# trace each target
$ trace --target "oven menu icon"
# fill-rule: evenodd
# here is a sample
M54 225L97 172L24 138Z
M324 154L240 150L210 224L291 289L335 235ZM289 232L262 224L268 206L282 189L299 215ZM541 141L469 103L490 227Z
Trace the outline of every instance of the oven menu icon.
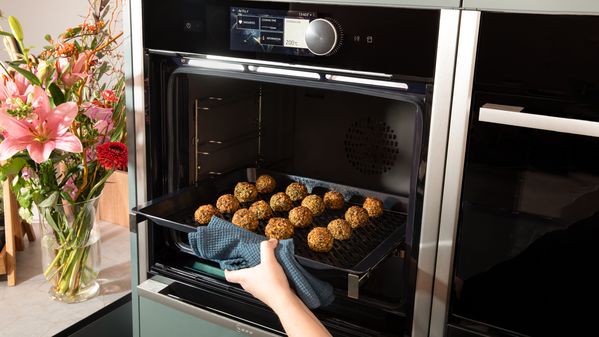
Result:
M233 7L231 8L230 47L232 50L275 53L281 54L307 56L312 56L306 45L305 34L311 20L317 18L316 13L258 9Z

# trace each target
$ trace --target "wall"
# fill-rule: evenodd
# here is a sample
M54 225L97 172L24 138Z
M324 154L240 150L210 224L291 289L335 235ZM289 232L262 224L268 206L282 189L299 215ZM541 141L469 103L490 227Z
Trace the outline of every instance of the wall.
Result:
M5 18L11 15L19 19L23 27L25 45L32 48L32 53L37 54L42 51L47 42L44 39L44 35L49 34L55 38L64 31L68 27L79 25L87 14L89 5L88 0L47 0L43 1L37 0L0 0L0 10ZM8 60L8 55L5 50L3 43L0 43L0 60ZM9 30L8 24L6 19L2 19L0 22L4 30Z

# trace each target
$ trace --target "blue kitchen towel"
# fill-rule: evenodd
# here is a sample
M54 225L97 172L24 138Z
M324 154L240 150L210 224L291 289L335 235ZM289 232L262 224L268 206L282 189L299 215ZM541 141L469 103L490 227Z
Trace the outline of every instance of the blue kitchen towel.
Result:
M192 232L188 235L190 244L195 254L202 258L214 261L220 264L221 269L232 270L253 267L260 263L260 242L268 238L238 227L227 221L214 216L208 225L198 227L196 232ZM318 279L305 270L297 261L294 254L294 245L292 239L280 240L275 250L276 257L285 272L290 283L307 307L312 309L328 305L334 300L333 289L331 285Z

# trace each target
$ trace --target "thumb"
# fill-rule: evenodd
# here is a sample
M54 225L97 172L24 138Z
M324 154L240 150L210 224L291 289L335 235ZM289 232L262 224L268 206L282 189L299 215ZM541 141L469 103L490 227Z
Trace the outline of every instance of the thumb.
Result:
M246 278L246 274L248 269L242 269L238 270L225 270L224 272L225 278L228 282L237 283L241 283Z
M264 263L269 264L276 262L276 259L274 251L277 245L278 245L278 241L275 239L271 239L266 241L266 240L261 242L260 245L260 259L261 259L260 263Z

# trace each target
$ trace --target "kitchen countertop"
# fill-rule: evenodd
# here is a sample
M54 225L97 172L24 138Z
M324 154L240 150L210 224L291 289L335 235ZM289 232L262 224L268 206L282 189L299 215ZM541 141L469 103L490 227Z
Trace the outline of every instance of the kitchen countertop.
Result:
M8 287L4 277L0 282L0 337L30 337L52 336L88 316L126 295L130 292L131 283L130 276L130 240L128 228L120 226L107 222L99 221L101 236L101 269L98 279L101 285L100 294L96 297L87 301L75 304L67 304L51 300L48 294L49 284L42 275L41 258L41 250L39 238L39 224L32 225L36 232L36 241L30 242L24 239L25 249L17 254L17 285L13 287Z

